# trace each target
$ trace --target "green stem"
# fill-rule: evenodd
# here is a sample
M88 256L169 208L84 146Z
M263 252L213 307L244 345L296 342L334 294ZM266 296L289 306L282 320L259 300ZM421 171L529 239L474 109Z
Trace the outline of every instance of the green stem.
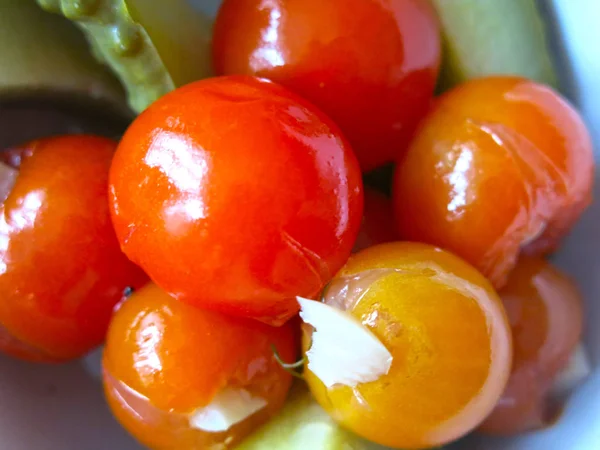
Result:
M293 376L300 379L304 379L303 374L295 369L303 369L306 362L304 357L298 361L291 363L287 363L283 361L275 345L273 343L271 346L274 356L274 357L277 362L285 371L289 373Z

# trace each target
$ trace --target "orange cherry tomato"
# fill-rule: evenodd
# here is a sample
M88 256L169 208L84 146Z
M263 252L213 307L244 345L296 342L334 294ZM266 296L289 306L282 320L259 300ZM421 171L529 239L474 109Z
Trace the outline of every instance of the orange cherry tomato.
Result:
M384 194L372 188L365 187L364 192L364 211L362 224L353 251L357 252L374 245L394 241L397 237L397 232L395 227L391 199Z
M284 361L295 361L297 353L297 333L290 321L277 329L252 320L229 316L189 306L172 298L153 283L132 294L120 307L110 325L103 361L104 386L108 401L116 417L131 434L145 445L153 449L185 449L232 448L244 437L275 414L282 407L291 383L291 375L282 369L274 357L274 347ZM210 432L193 425L191 419L194 413L206 407L226 389L241 390L246 397L260 400L262 405L252 414L231 425L228 429Z
M144 269L155 282L173 296L188 303L236 315L256 318L272 324L281 324L297 313L296 295L315 296L347 259L357 236L363 209L362 181L357 161L336 126L310 104L274 83L247 76L213 78L193 83L167 94L152 105L133 122L119 145L110 174L113 221L124 252Z
M440 32L435 12L429 0L225 0L222 4L215 23L213 46L214 67L219 74L247 74L269 78L300 94L318 106L338 124L353 146L364 171L368 171L393 160L405 149L417 124L426 112L432 98L440 62Z
M396 220L401 236L406 239L427 242L451 250L476 266L499 288L504 284L521 251L534 255L544 254L553 250L590 202L593 176L593 155L590 137L580 116L568 102L548 87L518 77L490 77L467 82L442 96L424 121L414 141L395 173L393 192Z
M547 426L556 419L558 405L553 404L549 391L558 372L566 366L570 357L581 337L583 320L582 300L576 287L569 278L542 259L524 257L517 265L509 278L507 285L500 292L511 323L513 338L513 368L506 390L494 411L478 429L486 433L511 435Z
M376 380L351 387L339 385L328 388L309 369L305 369L305 378L317 401L344 427L374 442L395 448L427 448L445 444L471 431L490 413L503 392L509 375L512 356L510 328L501 301L487 280L470 265L452 254L424 244L395 242L371 247L351 257L346 265L332 281L324 296L325 303L341 308L357 318L377 336L393 357L389 372ZM305 325L304 349L310 349L312 328Z
M63 361L81 356L103 341L112 311L127 286L139 286L146 282L146 276L122 254L111 223L108 207L108 174L116 143L103 137L81 135L41 139L1 154L3 163L17 171L15 180L0 208L0 349L17 357L39 361Z

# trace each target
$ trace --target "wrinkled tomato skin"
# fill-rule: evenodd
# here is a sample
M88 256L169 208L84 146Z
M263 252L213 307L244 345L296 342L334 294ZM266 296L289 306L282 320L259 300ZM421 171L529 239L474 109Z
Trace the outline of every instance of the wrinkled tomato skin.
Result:
M483 433L497 435L513 435L546 427L554 421L558 411L550 392L555 377L567 364L581 337L583 325L583 302L577 287L567 276L542 259L523 257L512 272L507 284L499 293L507 311L513 335L513 365L511 375L505 391L494 411L478 429Z
M464 83L440 97L422 124L406 155L400 160L394 176L393 198L397 227L402 238L430 243L454 252L474 265L491 280L496 288L501 288L518 259L519 254L542 255L553 251L591 201L594 166L591 138L581 117L570 104L550 88L526 79L505 76L482 78Z
M432 98L440 62L440 33L436 14L429 0L224 0L217 16L213 41L213 61L217 74L245 74L266 77L283 85L317 105L339 125L355 149L363 171L368 171L393 160L404 151L417 124L425 114Z
M127 286L137 287L146 282L146 275L122 254L111 223L108 207L108 171L117 144L111 140L94 136L83 135L55 137L38 140L2 154L2 162L19 170L14 186L0 207L0 259L2 269L0 275L0 347L13 356L34 361L66 361L80 356L103 342L112 311Z
M295 361L298 353L298 324L291 321L280 327L271 327L253 320L229 316L191 306L172 298L151 282L124 301L111 322L103 358L103 380L108 402L115 416L132 435L150 448L188 450L215 448L226 449L233 448L243 438L278 412L282 407L293 378L276 361L274 348L285 362ZM209 404L220 391L227 388L243 389L251 395L263 399L266 403L260 410L223 432L208 432L190 426L189 415Z
M192 83L162 97L135 120L121 141L111 169L110 188L113 220L123 251L146 271L153 281L176 298L190 304L279 325L295 315L298 309L295 295L314 297L348 258L357 235L363 211L362 179L356 158L337 127L323 114L307 102L274 83L248 76L219 77Z

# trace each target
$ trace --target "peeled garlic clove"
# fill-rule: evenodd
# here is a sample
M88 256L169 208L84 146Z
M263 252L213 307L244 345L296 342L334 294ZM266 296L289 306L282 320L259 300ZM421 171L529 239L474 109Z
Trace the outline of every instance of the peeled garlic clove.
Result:
M591 365L584 346L580 343L573 352L566 367L558 374L554 381L551 391L552 396L556 398L563 398L567 396L591 374Z
M311 345L306 354L308 362L307 368L329 388L338 385L354 387L360 384L374 381L389 372L393 358L391 354L378 338L363 324L349 313L320 302L297 297L300 308L300 316L305 323L311 325L315 330L312 335Z
M190 427L209 432L222 432L226 431L234 425L244 420L263 408L267 405L266 400L262 398L253 396L247 391L243 389L225 388L214 397L210 404L193 412L190 418Z

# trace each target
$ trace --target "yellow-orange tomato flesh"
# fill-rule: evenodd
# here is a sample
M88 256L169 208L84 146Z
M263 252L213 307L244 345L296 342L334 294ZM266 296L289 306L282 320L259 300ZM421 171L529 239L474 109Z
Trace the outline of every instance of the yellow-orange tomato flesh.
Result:
M501 288L515 264L522 249L528 254L539 255L553 251L590 202L594 165L591 138L581 117L565 99L548 87L518 77L489 77L467 82L441 96L422 124L404 159L400 161L395 175L393 193L396 222L402 239L425 242L445 248L466 259L490 279L496 288Z
M390 371L376 380L353 387L336 386L329 389L308 369L305 378L318 402L343 426L372 441L395 448L426 448L447 443L471 431L489 414L502 393L509 375L511 359L511 338L509 324L500 300L490 284L477 270L452 254L424 244L395 242L371 247L353 256L332 282L324 296L324 302L346 310L374 333L393 355ZM310 348L310 327L305 326L304 349Z
M558 407L550 396L550 390L557 373L565 367L581 336L583 319L582 299L576 287L568 277L542 259L534 258L523 258L519 262L500 294L505 305L512 329L514 349L513 369L505 392L493 412L480 427L480 431L492 434L510 435L544 427L552 423L556 416Z
M277 349L283 360L292 361L296 359L297 335L291 323L275 328L250 320L231 317L193 307L173 299L152 283L132 295L119 309L110 326L103 362L104 385L108 401L116 417L130 433L145 445L153 449L194 449L231 448L244 437L275 414L282 406L291 383L291 376L281 368L275 359L272 346ZM266 405L253 414L224 431L210 432L194 428L190 423L190 414L208 405L222 391L228 388L245 390L250 396L264 400Z

